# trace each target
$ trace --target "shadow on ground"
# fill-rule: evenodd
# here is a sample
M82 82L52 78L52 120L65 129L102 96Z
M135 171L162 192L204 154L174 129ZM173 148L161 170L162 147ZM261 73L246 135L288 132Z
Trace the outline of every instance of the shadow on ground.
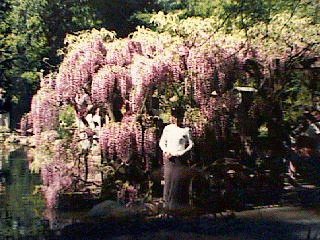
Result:
M223 240L221 239L271 240L281 239L288 240L293 240L320 239L320 217L312 211L290 207L284 208L266 209L247 211L239 213L234 217L219 218L207 217L201 217L189 219L169 218L171 219L155 219L146 221L141 219L134 219L123 221L107 221L91 223L84 223L74 224L66 227L61 231L59 236L54 237L50 239L117 239L115 240L134 239L152 240L161 239L206 239Z

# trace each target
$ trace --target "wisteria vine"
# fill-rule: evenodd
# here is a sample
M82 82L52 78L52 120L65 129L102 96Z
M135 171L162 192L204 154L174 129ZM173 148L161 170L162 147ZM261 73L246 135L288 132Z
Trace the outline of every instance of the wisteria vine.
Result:
M94 130L89 142L93 144L93 136L97 136L104 160L111 161L117 160L125 164L134 164L138 161L143 162L143 167L146 172L150 171L152 161L156 155L158 138L156 125L141 121L141 116L147 116L152 111L147 111L147 104L156 89L160 86L170 86L174 84L183 86L183 99L192 99L188 103L189 110L197 113L196 117L185 117L185 123L190 126L195 140L204 138L208 129L213 128L218 138L225 138L228 126L228 114L235 111L239 104L237 97L233 90L234 86L244 79L254 78L260 81L263 76L268 76L271 64L265 54L260 52L258 47L254 47L240 40L231 43L226 40L219 40L209 39L202 44L195 44L163 34L158 34L148 30L140 30L128 38L105 42L102 37L95 36L74 46L64 57L63 61L54 77L45 79L38 93L33 97L31 109L31 117L22 118L21 127L25 133L31 121L33 126L33 133L38 137L43 131L57 129L59 112L58 108L59 104L69 104L73 106L80 120L84 120L89 114L94 115L97 108L103 115L104 125L100 131ZM55 205L57 194L70 186L76 178L70 178L70 169L67 168L58 152L52 162L44 165L42 171L46 197L51 207ZM82 173L76 172L74 176Z

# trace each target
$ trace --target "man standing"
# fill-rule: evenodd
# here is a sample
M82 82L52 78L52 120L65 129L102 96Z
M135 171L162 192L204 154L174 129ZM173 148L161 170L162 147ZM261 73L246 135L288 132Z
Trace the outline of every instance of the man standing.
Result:
M191 178L188 162L190 157L190 151L194 144L191 137L190 129L182 126L182 122L184 115L184 110L179 108L171 110L171 123L164 128L159 144L164 156L164 196L165 208L168 210L181 210L189 206L189 189Z
M1 87L0 89L0 128L4 128L5 130L9 130L10 124L9 106L9 103L5 97L5 89L4 91Z

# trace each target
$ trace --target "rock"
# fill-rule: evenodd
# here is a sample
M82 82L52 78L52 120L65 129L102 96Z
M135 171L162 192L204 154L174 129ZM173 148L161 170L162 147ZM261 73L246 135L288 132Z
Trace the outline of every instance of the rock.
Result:
M7 136L6 137L5 143L8 144L16 144L20 142L20 140L18 136L13 134L11 134Z
M81 192L73 191L69 192L65 191L67 192L61 193L59 195L57 206L59 210L66 211L79 211L83 209L87 209L93 206L98 202L96 197L93 193L93 191L88 192L90 191Z
M145 203L144 206L146 215L147 215L151 216L156 215L160 213L160 208L159 204L147 203Z
M20 143L21 145L26 146L30 143L29 142L28 137L21 136L19 137Z
M88 212L88 216L92 217L113 218L126 218L137 217L148 216L158 214L159 210L159 208L157 205L148 203L135 203L127 207L115 201L107 200L105 201L100 203L96 205Z
M120 218L130 216L132 216L132 211L119 203L115 201L107 200L105 201L100 203L96 205L88 212L88 216L93 217L113 218Z

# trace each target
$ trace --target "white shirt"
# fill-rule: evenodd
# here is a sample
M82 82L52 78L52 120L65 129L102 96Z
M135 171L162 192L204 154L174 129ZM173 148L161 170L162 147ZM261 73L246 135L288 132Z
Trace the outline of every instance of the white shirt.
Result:
M173 156L181 156L185 153L189 151L193 146L193 142L191 138L190 129L186 127L187 128L181 128L179 127L175 124L169 124L171 125L167 125L164 129L160 140L159 145L161 149L164 153L167 153Z

